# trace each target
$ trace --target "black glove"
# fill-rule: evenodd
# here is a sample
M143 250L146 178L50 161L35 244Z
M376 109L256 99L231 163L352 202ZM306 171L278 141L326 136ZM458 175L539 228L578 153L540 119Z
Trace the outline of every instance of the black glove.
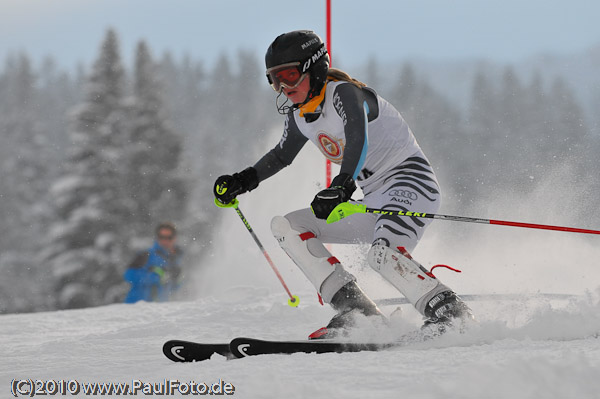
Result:
M238 195L254 189L258 186L259 182L256 170L252 167L249 167L238 173L231 175L224 175L219 177L215 182L213 191L216 199L223 204L230 204Z
M315 197L311 204L311 208L316 217L320 219L326 219L336 206L341 203L349 200L356 189L355 183L352 177L348 174L342 173L334 178L329 188L320 191Z

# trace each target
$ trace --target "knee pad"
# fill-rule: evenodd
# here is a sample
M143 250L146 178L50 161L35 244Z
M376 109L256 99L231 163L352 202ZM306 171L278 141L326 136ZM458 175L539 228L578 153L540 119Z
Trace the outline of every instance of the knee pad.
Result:
M282 248L301 270L319 293L325 302L330 303L332 297L339 289L349 282L355 280L354 276L344 270L340 263L324 246L316 237L312 232L299 232L293 229L289 221L285 217L277 216L272 219L271 226L272 233L279 243Z
M415 307L422 314L424 315L425 307L429 300L439 293L443 291L449 290L449 288L442 284L429 272L421 265L417 262L400 246L398 251L387 246L375 243L370 249L367 258L370 266L379 273L405 296Z

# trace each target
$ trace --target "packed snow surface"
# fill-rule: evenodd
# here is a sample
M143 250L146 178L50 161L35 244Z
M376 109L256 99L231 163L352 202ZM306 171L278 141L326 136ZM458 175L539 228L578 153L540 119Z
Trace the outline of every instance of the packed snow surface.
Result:
M310 332L326 323L333 311L310 300L311 292L300 293L307 299L298 309L289 307L281 293L258 288L238 287L219 295L193 301L156 304L115 305L90 309L0 316L0 397L9 398L12 379L53 380L75 380L79 382L158 383L170 380L211 384L220 380L235 386L234 398L394 398L598 398L600 388L600 308L598 291L567 300L551 300L538 297L524 297L520 300L470 302L479 319L479 323L463 334L451 333L436 340L382 351L339 354L321 354L272 355L232 360L214 354L209 361L183 364L170 362L160 351L164 341L174 338L207 342L222 342L236 336L248 336L269 339L303 339ZM381 334L366 327L363 339L387 339L389 335L404 333L418 327L420 320L411 308L403 308L402 315L393 315L390 329Z
M299 308L288 307L284 290L234 211L225 208L221 227L216 225L212 253L192 265L187 279L190 299L167 303L120 304L88 309L0 316L0 399L11 397L12 380L18 379L120 383L139 381L152 385L171 380L211 384L222 381L235 387L233 398L405 398L409 399L500 398L600 398L600 248L597 237L553 232L437 221L432 223L413 255L425 268L441 262L462 270L462 274L436 269L439 278L459 294L524 294L516 299L500 299L468 302L479 322L463 334L450 333L438 339L371 353L272 355L230 360L216 354L208 361L187 364L170 362L162 353L162 344L169 339L224 343L237 336L289 340L305 339L309 333L325 325L333 315L331 308L319 305L314 289L272 238L269 225L271 218L308 205L319 186L281 174L265 181L260 190L241 197L241 208L292 291L301 298ZM574 212L586 204L567 190L555 190L555 180L549 179L549 184L525 199L506 192L469 210L468 216L572 226ZM332 251L357 278L362 288L373 300L401 296L365 263L366 247L333 245ZM391 317L390 327L379 331L366 323L355 339L384 341L418 329L423 321L411 306L383 306L382 311ZM535 294L541 292L576 295L567 299L551 299ZM270 198L273 192L295 193L284 201ZM305 156L304 168L310 162L316 150Z

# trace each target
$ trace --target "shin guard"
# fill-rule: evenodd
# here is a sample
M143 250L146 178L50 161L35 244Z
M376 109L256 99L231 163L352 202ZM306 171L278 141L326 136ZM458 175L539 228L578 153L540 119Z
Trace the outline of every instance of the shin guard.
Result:
M417 262L401 247L397 250L392 249L385 245L375 243L371 248L368 254L368 262L371 267L378 272L410 301L420 313L424 315L426 306L430 299L441 292L450 290L449 288L441 283L429 272L421 265Z
M271 228L273 234L282 248L294 262L302 271L318 292L326 303L330 303L333 296L337 292L347 283L355 280L354 276L346 271L344 269L340 263L311 232L298 232L292 228L289 221L285 217L277 216L272 219Z

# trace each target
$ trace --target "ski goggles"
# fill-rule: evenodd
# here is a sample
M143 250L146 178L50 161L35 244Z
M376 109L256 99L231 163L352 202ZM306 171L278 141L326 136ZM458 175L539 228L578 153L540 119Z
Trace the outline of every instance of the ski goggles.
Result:
M307 74L300 71L300 62L294 62L280 65L267 69L266 74L269 83L275 92L280 92L283 87L290 89L296 88L304 79Z

